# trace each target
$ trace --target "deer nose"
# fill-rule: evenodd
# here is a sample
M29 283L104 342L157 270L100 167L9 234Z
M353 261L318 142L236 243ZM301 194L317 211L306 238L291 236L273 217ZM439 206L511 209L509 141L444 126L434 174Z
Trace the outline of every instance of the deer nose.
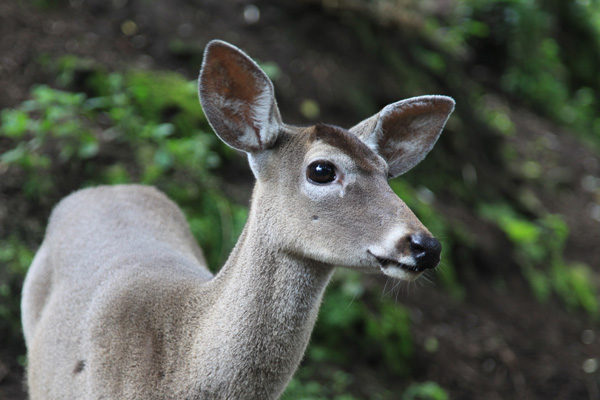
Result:
M410 247L412 255L415 259L417 268L422 269L433 269L439 264L442 247L441 243L433 237L423 234L419 234L410 236Z

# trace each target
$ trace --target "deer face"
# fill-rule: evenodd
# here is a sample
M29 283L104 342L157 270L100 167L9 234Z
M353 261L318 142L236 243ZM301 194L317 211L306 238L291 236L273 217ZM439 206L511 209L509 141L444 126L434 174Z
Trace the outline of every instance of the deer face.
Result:
M435 267L439 260L441 247L405 204L390 188L387 181L389 170L387 162L355 135L339 127L324 125L317 125L311 128L282 130L277 142L270 151L251 157L258 181L257 204L268 204L269 213L274 220L272 240L287 251L325 263L372 272L381 272L395 278L413 280L425 270Z
M317 125L306 129L283 124L276 103L271 82L255 63L236 47L216 41L208 44L200 77L200 98L208 119L218 136L232 147L246 152L257 181L254 197L254 206L264 220L264 233L278 249L328 264L377 271L396 278L413 280L424 270L434 268L439 261L441 246L390 188L387 179L400 175L418 164L432 148L454 107L454 100L443 96L425 96L412 98L388 105L379 112L349 130L327 125Z

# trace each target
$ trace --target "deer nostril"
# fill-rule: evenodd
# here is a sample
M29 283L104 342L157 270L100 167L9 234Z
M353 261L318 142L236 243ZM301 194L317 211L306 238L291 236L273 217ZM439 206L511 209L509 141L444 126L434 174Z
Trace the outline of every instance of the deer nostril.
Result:
M417 234L410 237L410 246L411 252L417 264L417 267L424 269L432 269L436 267L440 260L440 256L442 248L441 243L436 239L428 235Z

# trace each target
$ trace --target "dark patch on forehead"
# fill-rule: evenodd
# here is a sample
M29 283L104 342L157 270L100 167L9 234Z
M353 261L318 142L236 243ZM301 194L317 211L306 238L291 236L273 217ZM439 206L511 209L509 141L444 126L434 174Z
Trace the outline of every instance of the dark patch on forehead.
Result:
M317 124L311 132L311 141L320 141L338 149L353 159L361 170L368 172L380 171L382 168L382 162L375 152L371 149L361 140L356 136L348 131L335 126L323 124Z

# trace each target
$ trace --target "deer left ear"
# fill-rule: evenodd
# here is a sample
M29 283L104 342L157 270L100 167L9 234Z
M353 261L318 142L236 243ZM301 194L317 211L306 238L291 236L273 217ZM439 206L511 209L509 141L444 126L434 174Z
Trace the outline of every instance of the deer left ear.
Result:
M207 46L199 79L199 97L208 121L218 136L231 147L250 153L255 153L269 148L275 143L282 122L274 95L274 89L270 80L257 64L242 51L236 47L223 41L213 40Z
M421 96L400 101L384 107L380 112L356 125L349 130L356 135L372 149L387 161L389 169L389 177L393 178L406 172L418 164L433 147L439 137L446 122L454 109L455 103L452 98L445 96Z

